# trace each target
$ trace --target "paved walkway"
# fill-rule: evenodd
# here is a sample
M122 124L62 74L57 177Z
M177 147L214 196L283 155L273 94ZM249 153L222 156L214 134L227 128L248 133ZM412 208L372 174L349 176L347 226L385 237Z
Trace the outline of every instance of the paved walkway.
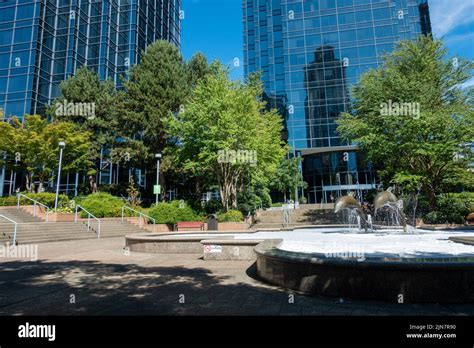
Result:
M366 301L342 301L332 298L313 297L286 291L277 287L267 285L253 278L254 272L251 261L203 261L199 255L164 255L132 253L128 254L123 250L124 242L123 238L39 244L39 259L35 261L0 259L0 315L200 315L474 315L474 304L464 305L415 305ZM294 294L294 303L289 303L290 294Z

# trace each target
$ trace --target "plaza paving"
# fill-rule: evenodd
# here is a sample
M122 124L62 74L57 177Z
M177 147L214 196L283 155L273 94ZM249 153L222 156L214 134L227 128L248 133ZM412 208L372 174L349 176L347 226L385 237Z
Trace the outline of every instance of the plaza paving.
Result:
M168 255L128 253L123 249L124 243L123 237L98 240L88 240L39 244L39 259L35 261L0 259L0 315L474 315L474 304L449 305L431 304L404 304L354 300L344 300L303 295L265 284L255 279L253 262L241 261L203 261L200 255ZM289 303L289 294L294 294L294 303Z

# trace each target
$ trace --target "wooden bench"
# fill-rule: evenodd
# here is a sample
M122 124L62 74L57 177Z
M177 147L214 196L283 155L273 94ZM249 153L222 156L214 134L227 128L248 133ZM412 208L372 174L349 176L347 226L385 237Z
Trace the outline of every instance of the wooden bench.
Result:
M174 230L177 231L183 231L198 230L203 231L205 226L204 222L198 221L194 221L192 222L177 222L174 227Z

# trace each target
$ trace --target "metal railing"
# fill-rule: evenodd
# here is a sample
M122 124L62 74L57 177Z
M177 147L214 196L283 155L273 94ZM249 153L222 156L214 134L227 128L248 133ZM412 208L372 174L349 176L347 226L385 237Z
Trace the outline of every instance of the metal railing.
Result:
M46 218L46 222L49 222L49 212L50 208L44 204L43 204L36 200L23 194L19 193L17 195L17 209L21 208L20 207L20 205L21 197L25 198L34 203L33 214L36 218L37 214L37 206L43 207L45 210Z
M13 242L13 245L16 245L16 237L17 233L18 223L11 219L3 215L0 215L0 218L6 219L8 221L14 224Z
M101 228L101 221L91 213L88 211L83 207L77 204L75 204L75 223L79 222L78 221L78 211L81 210L85 212L88 215L87 220L87 231L90 231L91 227L91 218L95 219L98 223L97 233L99 239L100 238Z
M133 212L134 213L139 215L139 228L142 228L142 222L143 218L147 218L147 219L152 221L153 223L153 232L156 232L156 219L153 218L139 211L133 209L127 206L123 206L122 209L122 222L124 222L124 214L126 209Z
M291 224L291 211L288 205L284 205L283 208L283 224L286 228L287 227Z

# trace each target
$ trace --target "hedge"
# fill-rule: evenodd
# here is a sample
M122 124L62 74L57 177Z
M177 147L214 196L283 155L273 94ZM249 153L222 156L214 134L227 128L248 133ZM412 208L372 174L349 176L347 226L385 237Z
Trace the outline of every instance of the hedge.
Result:
M23 194L47 206L51 209L53 209L55 204L55 193L44 192L42 193L27 193L23 193ZM17 206L17 197L15 194L14 196L0 197L0 206ZM58 198L58 207L67 207L69 204L69 199L65 194L60 194ZM20 201L20 205L33 205L33 202L23 197L21 197Z
M189 221L202 221L203 217L198 214L186 203L178 201L173 201L169 203L160 203L153 206L149 209L147 214L156 219L156 224L174 224L178 222Z
M244 219L244 217L241 211L235 210L230 210L227 212L218 214L217 218L219 222L242 222Z
M80 205L87 210L92 214L98 218L117 217L121 217L122 208L125 204L123 200L117 197L111 195L107 193L98 193L94 194L91 194L85 197L80 197L76 198L76 203ZM86 213L82 211L81 213L81 217L87 217Z

